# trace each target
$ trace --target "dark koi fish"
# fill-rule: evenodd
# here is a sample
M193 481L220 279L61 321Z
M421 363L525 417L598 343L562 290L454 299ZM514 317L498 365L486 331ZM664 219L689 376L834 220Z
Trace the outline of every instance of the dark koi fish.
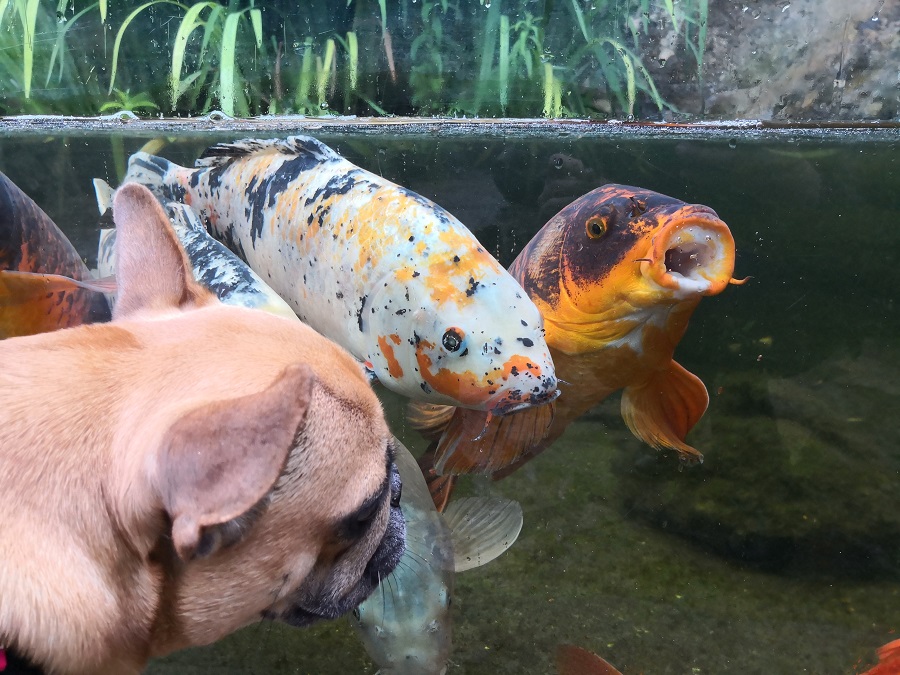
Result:
M51 331L63 328L110 319L109 308L101 292L105 284L94 280L73 246L46 213L6 176L0 173L0 339Z
M509 270L542 312L547 340L560 382L568 383L559 399L550 406L526 410L486 423L485 416L472 411L413 403L410 421L427 435L440 436L433 465L438 474L481 472L501 477L546 448L577 418L616 391L623 390L621 409L626 424L638 438L656 448L674 448L685 461L702 461L702 455L684 440L707 408L708 396L704 383L673 360L673 352L685 332L690 317L702 297L721 293L729 283L741 283L732 278L735 253L734 241L726 224L709 207L689 204L645 189L613 184L596 189L564 208L545 225L516 258Z

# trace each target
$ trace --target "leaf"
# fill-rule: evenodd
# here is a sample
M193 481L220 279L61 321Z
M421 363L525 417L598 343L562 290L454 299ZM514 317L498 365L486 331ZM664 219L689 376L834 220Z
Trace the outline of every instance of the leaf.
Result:
M200 2L190 7L178 27L172 49L172 63L169 80L170 105L173 110L176 106L180 87L180 77L183 65L185 53L190 35L195 29L204 23L199 16L204 9L219 6L214 2Z
M232 12L227 15L223 30L220 55L220 85L219 92L220 104L222 112L229 116L234 116L235 104L235 79L237 75L235 59L235 48L237 31L242 12Z
M18 3L18 7L23 28L23 68L24 90L25 98L29 100L30 94L33 66L34 52L34 40L39 0L26 0L25 4Z
M332 65L335 53L335 40L329 39L326 43L326 47L325 56L321 63L321 67L317 67L317 95L319 106L324 109L327 103L326 98L326 92L331 76Z
M578 4L578 0L570 0L574 10L577 22L586 42L591 42L591 38L587 28L582 10Z
M251 22L256 40L257 48L260 49L262 48L263 33L261 11L257 8L251 8L249 11Z
M358 43L356 33L350 30L347 34L348 70L349 87L351 91L357 89L358 67Z
M172 4L186 10L189 8L176 0L152 0L141 5L130 13L123 22L118 31L116 37L114 44L109 88L107 93L112 94L114 88L117 72L119 53L122 39L128 26L134 18L147 8L159 4Z
M498 71L500 86L500 92L499 97L502 112L505 114L509 98L509 18L506 14L500 16L500 41L498 63Z

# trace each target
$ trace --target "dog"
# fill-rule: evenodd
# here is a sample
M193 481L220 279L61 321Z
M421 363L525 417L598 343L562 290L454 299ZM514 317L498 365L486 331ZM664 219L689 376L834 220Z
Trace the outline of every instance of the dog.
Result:
M256 310L225 306L193 280L189 264L159 204L146 188L127 183L115 194L118 299L111 322L0 341L0 648L0 657L54 675L137 674L149 659L191 646L211 643L247 624L266 618L301 626L342 615L358 605L392 571L404 551L405 525L399 506L401 486L383 408L350 354L303 324Z

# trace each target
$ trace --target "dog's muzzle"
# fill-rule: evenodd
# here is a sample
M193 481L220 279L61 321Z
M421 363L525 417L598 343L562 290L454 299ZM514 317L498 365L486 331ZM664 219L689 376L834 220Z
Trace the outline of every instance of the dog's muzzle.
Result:
M309 606L295 605L277 617L267 616L263 618L276 618L292 626L303 627L321 620L335 619L347 613L364 601L374 590L382 580L393 572L405 551L406 545L406 524L400 506L402 483L396 464L392 462L390 466L391 495L389 520L381 542L370 559L357 585L348 593L336 602L324 602Z

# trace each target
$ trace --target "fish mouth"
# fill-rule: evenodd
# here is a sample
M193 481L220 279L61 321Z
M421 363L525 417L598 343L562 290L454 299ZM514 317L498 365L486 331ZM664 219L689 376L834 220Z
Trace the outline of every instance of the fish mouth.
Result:
M537 393L530 393L515 400L517 392L514 392L510 395L505 396L501 402L490 408L490 413L496 417L502 417L524 409L544 405L554 401L562 392L557 388Z
M713 211L704 207L695 206L681 209L670 217L653 238L647 255L641 259L641 273L659 286L674 292L677 298L697 295L715 295L721 292L732 279L735 260L735 247L733 238L726 224L718 218Z

